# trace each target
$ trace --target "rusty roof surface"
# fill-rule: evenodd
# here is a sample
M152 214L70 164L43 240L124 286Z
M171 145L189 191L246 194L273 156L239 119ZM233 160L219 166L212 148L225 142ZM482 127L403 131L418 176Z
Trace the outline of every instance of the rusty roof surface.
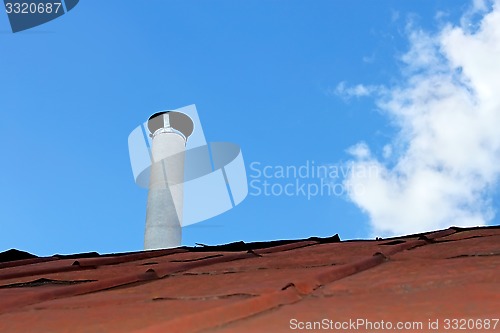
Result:
M397 238L360 241L340 241L337 235L329 238L312 238L304 240L232 244L105 255L90 253L69 256L37 257L21 251L11 250L0 254L0 332L76 332L87 333L134 332L138 333L169 332L309 332L324 329L337 332L362 332L389 331L385 325L418 325L400 332L440 332L428 326L437 322L442 332L447 319L466 320L467 332L500 332L500 322L492 329L496 319L500 318L500 226L473 228L455 228ZM477 320L484 324L486 319L491 320L489 330L478 329Z

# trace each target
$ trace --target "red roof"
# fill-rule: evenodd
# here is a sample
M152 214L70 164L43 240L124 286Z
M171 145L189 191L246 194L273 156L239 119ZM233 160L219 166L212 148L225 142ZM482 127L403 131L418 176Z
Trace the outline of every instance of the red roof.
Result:
M388 331L388 325L418 325L404 332L445 332L446 319L465 319L467 332L484 332L476 327L489 318L491 327L500 316L500 227L467 228L452 228L435 232L390 239L359 241L340 241L338 237L259 243L235 243L222 246L186 248L106 255L91 253L72 256L36 257L17 251L10 251L0 254L0 302L0 332L93 332L288 332L322 326L338 332L359 332ZM439 330L429 330L429 320L433 323L438 320ZM489 332L500 331L500 322L494 330L484 330ZM352 326L353 322L364 326Z

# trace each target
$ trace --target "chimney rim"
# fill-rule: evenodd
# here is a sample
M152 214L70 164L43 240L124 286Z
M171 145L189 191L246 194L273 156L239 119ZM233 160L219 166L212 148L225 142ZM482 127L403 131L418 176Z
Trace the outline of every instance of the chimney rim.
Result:
M153 114L149 117L147 122L147 126L151 134L155 133L159 128L164 128L163 123L163 117L155 121L154 119L159 117L165 114L169 114L170 121L169 119L170 127L180 132L184 135L186 139L193 133L194 129L194 123L192 119L187 114L173 110L163 111L157 112Z

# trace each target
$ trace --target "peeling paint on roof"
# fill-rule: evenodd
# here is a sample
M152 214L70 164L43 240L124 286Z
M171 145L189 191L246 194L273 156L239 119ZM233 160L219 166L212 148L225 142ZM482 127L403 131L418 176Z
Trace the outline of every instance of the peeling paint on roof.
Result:
M500 318L500 227L452 228L440 231L396 238L361 241L340 241L337 235L329 238L312 238L305 240L232 244L105 255L93 253L70 256L37 257L13 250L0 254L0 332L142 332L291 332L290 321L311 322L324 320L347 321L362 318L374 321L421 321L428 325L428 320L443 320L447 318ZM431 331L425 328L419 332Z

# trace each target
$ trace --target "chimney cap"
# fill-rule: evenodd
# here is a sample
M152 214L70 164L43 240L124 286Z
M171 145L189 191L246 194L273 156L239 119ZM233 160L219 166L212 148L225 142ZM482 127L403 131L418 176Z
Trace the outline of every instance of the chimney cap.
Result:
M187 115L183 113L175 111L162 111L154 114L149 117L148 122L148 128L151 134L152 134L157 130L164 127L164 117L167 113L169 118L168 121L171 127L176 130L180 132L184 135L186 139L191 135L194 129L194 124L191 118Z

